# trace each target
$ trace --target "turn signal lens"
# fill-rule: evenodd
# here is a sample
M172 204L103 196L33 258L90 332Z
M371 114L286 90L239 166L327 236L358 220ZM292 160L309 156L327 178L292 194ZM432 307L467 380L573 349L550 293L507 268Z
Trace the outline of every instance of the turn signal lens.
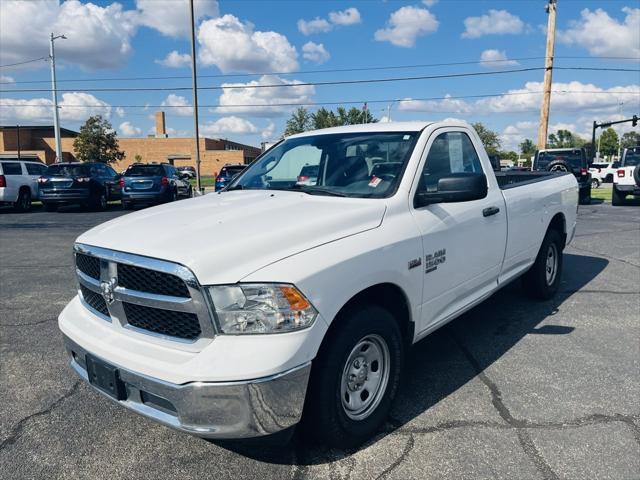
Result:
M310 303L306 300L298 290L293 287L287 286L279 287L285 298L289 303L292 310L305 310L311 307Z

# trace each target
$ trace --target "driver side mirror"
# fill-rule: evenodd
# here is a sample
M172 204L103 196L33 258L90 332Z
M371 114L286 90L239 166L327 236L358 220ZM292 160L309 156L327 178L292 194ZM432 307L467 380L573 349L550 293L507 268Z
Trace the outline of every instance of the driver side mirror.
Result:
M452 173L442 177L438 181L436 186L422 186L418 191L414 200L414 207L418 208L437 203L448 203L461 202L481 199L486 197L488 191L487 184L487 177L482 173Z

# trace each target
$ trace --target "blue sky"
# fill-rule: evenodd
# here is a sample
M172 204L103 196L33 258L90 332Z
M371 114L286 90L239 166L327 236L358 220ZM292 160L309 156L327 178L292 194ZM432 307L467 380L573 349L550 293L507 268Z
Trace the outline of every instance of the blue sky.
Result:
M477 0L401 1L316 1L198 0L198 62L201 87L219 87L225 84L277 84L500 71L544 66L546 17L544 0L481 1ZM47 56L49 32L64 33L69 39L57 41L59 88L70 90L60 93L62 126L76 130L88 114L106 114L121 136L142 136L153 133L153 111L165 109L171 136L192 134L191 91L98 92L94 88L162 87L171 88L190 87L190 79L94 81L99 78L190 76L187 4L185 0L77 1L0 1L0 66ZM376 100L405 99L391 104L392 121L457 117L471 122L480 121L501 134L505 148L515 148L524 137L536 139L542 70L471 77L362 84L200 91L200 122L203 135L228 138L256 145L280 136L291 108L271 104L367 101L374 116L385 119L389 103ZM640 1L581 1L559 0L555 67L640 68ZM616 119L640 113L640 73L630 72L555 70L550 124L588 135L592 120ZM52 124L49 92L10 92L16 89L49 89L49 64L39 61L0 69L0 124ZM379 70L303 73L310 71L448 63L476 62L472 64ZM510 95L479 99L454 97L506 93ZM219 105L262 104L266 107L215 107ZM281 72L277 75L261 76L263 72ZM427 101L419 99L453 97Z

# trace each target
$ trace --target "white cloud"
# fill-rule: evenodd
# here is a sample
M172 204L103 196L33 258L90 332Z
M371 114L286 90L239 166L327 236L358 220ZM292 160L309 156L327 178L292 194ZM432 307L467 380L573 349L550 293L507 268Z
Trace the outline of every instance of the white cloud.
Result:
M190 31L190 14L188 0L136 0L136 5L139 11L138 20L140 24L154 29L165 35L173 37L186 37ZM194 0L194 10L196 21L204 17L217 17L219 12L218 8L218 4L216 0Z
M162 101L161 106L169 108L169 112L178 116L189 116L193 115L193 108L190 103L185 97L173 94L169 94L166 99Z
M119 118L122 118L126 116L126 114L125 110L121 107L117 107L115 110L116 114Z
M331 31L333 27L327 20L316 17L315 19L307 21L301 19L297 21L298 30L304 35L310 35L314 33L326 32Z
M418 36L419 37L437 31L439 23L435 16L426 9L409 6L405 6L392 13L385 28L375 31L375 39L379 41L388 41L394 45L402 47L413 47Z
M199 58L204 65L215 65L224 72L239 71L252 73L270 71L289 72L298 69L297 51L289 42L285 36L273 31L255 31L251 23L243 23L236 17L232 15L225 15L221 17L203 22L198 30L197 38L200 45Z
M47 98L21 99L9 98L0 98L0 121L7 123L15 123L15 121L24 121L42 124L53 124L53 110L52 101ZM93 115L101 115L107 118L111 116L112 106L90 94L81 92L69 92L63 93L59 104L61 121L83 121Z
M480 64L485 67L492 68L496 68L513 65L518 65L518 62L514 60L509 60L504 50L502 51L495 49L487 49L482 52L480 58Z
M133 137L140 136L142 132L140 128L134 126L130 122L126 121L126 122L121 123L118 129L118 134L123 137Z
M586 9L582 10L580 20L570 22L567 30L557 32L558 41L568 45L575 45L587 49L591 55L596 57L607 56L640 57L640 8L632 8L626 7L621 10L626 14L624 21L620 22L601 9L593 11Z
M212 136L229 133L239 135L244 135L257 132L259 130L252 123L247 120L234 116L227 117L223 117L215 121L211 121L204 125L200 125L200 130L203 135L208 135Z
M15 82L14 78L9 76L4 75L0 75L0 83L6 84L13 83Z
M331 31L336 26L349 26L361 23L361 15L357 8L352 7L341 11L331 11L328 15L328 19L317 17L311 20L299 19L297 23L298 30L303 34L307 36L316 33L325 33Z
M325 48L323 44L317 44L310 41L303 45L302 49L304 58L317 64L321 64L327 62L330 58L330 54Z
M504 150L511 150L519 152L519 144L526 138L528 138L535 142L537 141L537 135L538 123L531 121L522 121L517 123L514 125L510 125L504 128L503 132L500 135L500 140Z
M329 13L329 19L332 24L336 25L340 25L347 26L356 24L361 23L361 17L359 12L356 8L352 7L342 11L333 11Z
M230 83L222 84L223 92L218 100L221 106L216 109L216 113L236 114L249 113L253 116L270 116L287 113L294 107L290 106L271 106L275 104L298 104L311 102L316 89L312 85L286 86L303 83L297 80L290 80L271 75L263 75L260 79L251 81L247 83ZM248 106L244 107L228 107L224 105L264 105L265 107ZM252 88L259 85L283 85L282 87ZM229 87L246 87L244 88L227 88Z
M77 0L68 0L63 3L53 0L35 0L33 1L2 1L0 8L0 64L18 62L22 60L47 56L49 49L49 32L66 35L67 39L60 39L55 42L57 62L69 62L87 69L117 68L125 63L132 51L131 40L136 31L136 12L132 10L125 11L120 3L113 3L103 8L92 3L82 3Z
M172 50L163 60L155 60L155 63L168 67L173 68L182 68L187 67L191 65L191 55L186 53L182 54L175 50Z
M276 126L273 122L269 122L267 126L261 133L261 136L263 140L273 140L274 135Z
M406 98L399 102L398 109L402 111L410 111L429 112L440 113L444 112L451 113L471 113L473 106L461 99L450 98L450 95L446 95L444 99L440 100L414 100L410 98Z
M616 110L620 101L628 105L640 106L640 85L617 86L606 89L600 88L593 84L587 84L576 81L566 83L554 82L552 86L551 107L551 114L565 110L597 110L603 112ZM478 111L505 112L537 111L540 107L543 87L543 82L526 82L524 88L508 90L507 95L479 100L475 104ZM606 92L610 94L601 94Z
M427 7L431 7L438 3L438 0L422 0L422 3L426 5Z
M463 38L478 38L485 35L496 34L518 34L523 32L525 27L524 23L519 17L512 14L505 10L499 10L491 9L487 14L477 17L468 17L463 21L466 28L462 35Z

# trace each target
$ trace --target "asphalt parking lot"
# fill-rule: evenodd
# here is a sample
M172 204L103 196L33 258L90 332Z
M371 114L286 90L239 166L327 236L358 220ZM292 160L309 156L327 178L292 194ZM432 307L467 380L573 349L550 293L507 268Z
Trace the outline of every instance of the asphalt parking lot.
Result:
M175 432L118 407L81 384L68 365L57 326L57 315L76 292L70 246L82 231L123 213L118 207L99 213L64 210L53 214L38 210L28 214L0 213L0 468L3 478L20 479L45 478L145 479L170 478L311 478L354 479L385 478L636 479L640 478L640 206L581 205L577 236L565 256L565 270L560 294L552 301L537 303L526 298L515 283L417 345L409 358L406 380L384 431L357 451L338 451L305 445L296 439L287 447L271 447L260 444L216 444Z

